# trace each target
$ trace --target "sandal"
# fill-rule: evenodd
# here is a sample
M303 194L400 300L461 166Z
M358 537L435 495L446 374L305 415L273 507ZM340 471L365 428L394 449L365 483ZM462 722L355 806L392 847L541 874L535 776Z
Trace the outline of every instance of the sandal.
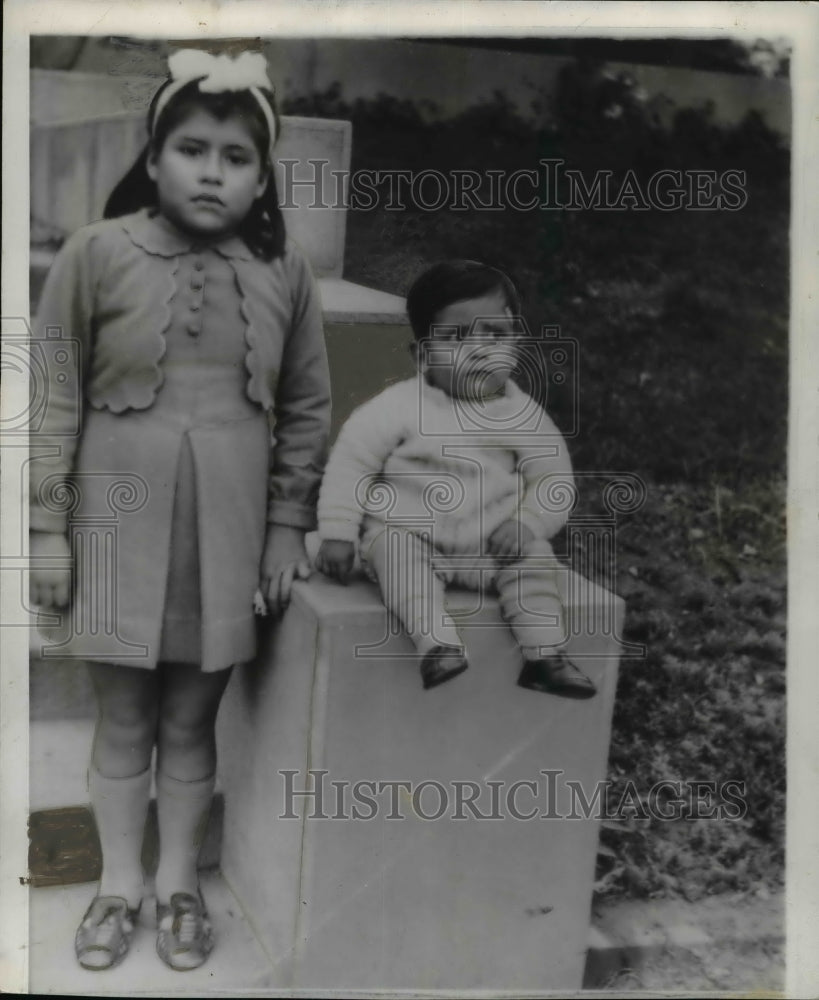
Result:
M541 659L525 662L517 682L521 687L571 698L584 699L593 697L597 690L595 685L568 657L563 651L558 651L551 656Z
M114 967L124 958L128 951L136 926L141 905L134 909L129 908L126 899L118 896L96 896L85 914L75 936L75 952L80 965L87 970L100 971Z
M197 896L179 891L171 896L170 904L157 904L157 923L158 929L156 947L158 955L167 966L176 971L186 971L196 968L204 963L214 947L213 932L201 893Z

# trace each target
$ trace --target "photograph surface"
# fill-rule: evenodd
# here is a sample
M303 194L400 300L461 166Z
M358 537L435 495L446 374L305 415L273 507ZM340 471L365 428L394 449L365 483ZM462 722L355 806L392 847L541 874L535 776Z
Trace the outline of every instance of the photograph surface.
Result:
M815 913L815 901L797 894L811 810L791 795L816 756L804 733L815 589L816 470L814 380L801 306L807 280L792 262L814 204L804 202L802 51L794 5L777 28L763 3L741 31L625 24L622 30L492 20L479 5L438 5L440 29L406 15L391 27L279 15L267 4L231 5L214 24L120 16L96 28L83 5L76 23L19 22L12 67L28 105L12 124L29 166L8 170L4 216L22 222L5 259L3 322L3 638L4 654L4 862L27 958L5 972L32 994L272 995L425 991L488 995L576 991L717 993L806 990L798 913ZM465 7L471 19L450 29L446 7Z

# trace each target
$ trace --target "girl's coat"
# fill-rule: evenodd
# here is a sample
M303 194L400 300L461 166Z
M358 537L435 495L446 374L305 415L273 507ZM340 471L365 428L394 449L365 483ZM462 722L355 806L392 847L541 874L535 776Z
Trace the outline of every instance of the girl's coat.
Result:
M35 338L61 327L62 337L77 340L80 362L60 381L52 375L43 424L32 436L31 529L65 533L69 512L75 545L74 637L66 652L137 666L154 667L160 654L172 538L191 531L200 554L202 669L216 670L255 655L254 597L268 523L312 529L329 428L330 394L320 303L309 268L300 251L289 241L283 256L271 262L256 259L237 236L208 245L185 235L157 214L143 210L131 215L94 224L74 234L57 257L42 296ZM116 517L116 543L105 588L93 564L94 536ZM188 528L173 511L177 481L191 468L196 510L187 512ZM76 486L68 512L59 486L71 477ZM130 485L120 489L120 511L111 510L117 478ZM83 412L79 436L74 432L78 398Z

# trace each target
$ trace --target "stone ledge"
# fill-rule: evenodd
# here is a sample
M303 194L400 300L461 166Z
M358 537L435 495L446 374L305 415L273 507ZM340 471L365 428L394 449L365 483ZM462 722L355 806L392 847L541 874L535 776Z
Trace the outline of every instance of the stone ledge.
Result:
M348 323L404 325L408 324L405 308L405 301L402 297L360 285L338 278L319 278L318 283L322 299L324 320L328 323Z

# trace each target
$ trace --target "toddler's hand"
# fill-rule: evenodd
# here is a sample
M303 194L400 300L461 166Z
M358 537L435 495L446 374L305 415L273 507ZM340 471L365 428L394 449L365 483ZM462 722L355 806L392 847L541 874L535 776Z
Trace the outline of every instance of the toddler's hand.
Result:
M488 540L489 550L493 555L510 557L521 555L523 550L535 537L534 533L531 528L516 519L510 519L500 524L491 535Z
M316 560L316 566L321 572L343 584L347 584L353 567L355 555L355 546L353 542L341 540L333 540L327 539L322 541Z
M31 563L29 578L29 595L31 603L43 609L53 609L65 607L69 604L71 583L71 551L66 537L58 533L32 531L30 535L29 548ZM64 560L65 566L37 566L37 560L50 560L54 564Z
M292 585L296 579L307 579L311 574L311 568L304 544L304 530L284 525L272 524L269 528L261 565L259 588L271 615L278 617L283 613L289 603Z

